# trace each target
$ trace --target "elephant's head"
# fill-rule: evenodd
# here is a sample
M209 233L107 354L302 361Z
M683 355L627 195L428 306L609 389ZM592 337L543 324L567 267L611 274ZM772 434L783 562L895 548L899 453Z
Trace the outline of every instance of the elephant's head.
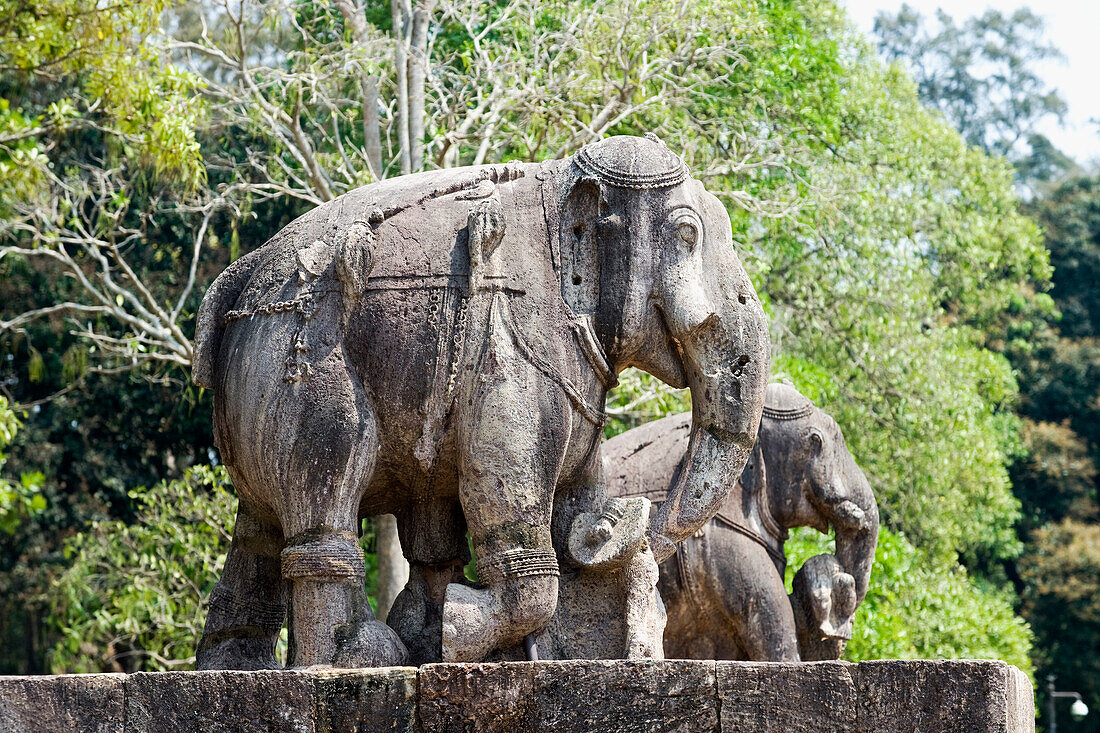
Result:
M693 423L686 460L649 530L650 543L659 562L674 553L676 543L690 536L714 515L741 471L756 439L768 371L768 334L762 307L735 251L728 214L719 200L689 175L683 162L655 137L612 137L582 148L565 171L560 233L564 297L575 313L590 319L613 373L635 366L674 386L691 388Z
M836 531L836 556L842 567L854 579L857 604L866 594L877 542L879 518L876 502L869 483L848 450L836 421L788 384L770 384L767 389L759 440L767 475L768 504L777 523L782 527L809 526L827 534L830 524Z

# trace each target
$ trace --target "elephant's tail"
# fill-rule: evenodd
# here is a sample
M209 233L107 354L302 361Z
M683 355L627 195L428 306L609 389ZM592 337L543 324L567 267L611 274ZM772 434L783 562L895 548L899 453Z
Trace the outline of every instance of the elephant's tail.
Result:
M213 387L216 363L225 326L224 316L236 303L251 277L255 267L261 263L261 253L268 248L261 247L235 261L216 278L207 291L198 310L192 367L192 380L198 386L208 388Z

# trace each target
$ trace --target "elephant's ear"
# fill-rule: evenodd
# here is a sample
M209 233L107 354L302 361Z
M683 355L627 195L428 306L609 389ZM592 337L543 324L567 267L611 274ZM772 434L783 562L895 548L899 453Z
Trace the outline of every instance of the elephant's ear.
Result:
M595 313L598 308L600 293L600 262L597 249L596 222L598 218L601 192L599 184L590 178L579 178L566 197L562 208L560 230L560 250L562 254L562 282L563 296L573 312L579 315Z

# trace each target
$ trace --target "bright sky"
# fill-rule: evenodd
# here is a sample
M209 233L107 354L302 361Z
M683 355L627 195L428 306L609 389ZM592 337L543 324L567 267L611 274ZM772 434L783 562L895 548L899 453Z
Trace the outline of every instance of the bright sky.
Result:
M956 20L979 14L990 8L1007 13L1027 5L1046 21L1047 39L1060 49L1067 59L1063 62L1051 62L1041 67L1049 84L1060 91L1068 106L1068 113L1062 128L1052 119L1045 124L1042 130L1060 149L1081 162L1100 161L1100 124L1090 123L1090 118L1100 120L1100 0L1045 0L1041 3L1012 0L908 0L909 4L928 17L941 6ZM895 12L901 3L885 0L842 0L856 25L867 34L871 31L875 15L882 10Z

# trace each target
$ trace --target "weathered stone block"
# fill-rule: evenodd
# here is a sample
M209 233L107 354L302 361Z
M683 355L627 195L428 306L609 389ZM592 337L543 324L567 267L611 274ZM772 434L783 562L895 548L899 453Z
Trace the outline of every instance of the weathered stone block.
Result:
M132 675L78 675L51 677L0 677L0 733L70 732L119 733L261 732L330 733L349 731L396 731L400 733L561 732L691 731L701 733L1034 733L1034 706L1030 680L1019 671L999 661L934 661L780 664L672 660L577 661L450 664L359 670L141 673Z
M443 733L459 732L470 733L485 731L525 731L534 729L534 683L536 663L517 662L494 664L434 664L421 667L419 674L419 698L418 711L421 730Z
M371 670L350 670L313 672L314 703L313 716L315 733L372 733L376 731L391 731L395 733L412 733L417 730L417 669L413 667L394 667Z
M833 733L853 733L856 729L856 691L853 676L854 665L842 662L820 662L800 664L717 662L717 686L722 733L757 733L761 731L792 733L808 733L822 731Z
M124 682L127 676L120 674L91 674L85 675L42 676L0 676L0 733L22 733L26 731L76 731L92 733L121 733L124 729Z
M153 733L195 731L210 733L313 733L313 675L294 671L263 671L249 672L204 671L186 672L137 673L129 676L126 682L126 733Z
M540 664L535 667L535 725L531 730L626 732L631 731L708 731L717 729L718 717L714 661L681 660L659 661L655 660L621 661L563 661Z
M519 733L526 731L704 731L717 729L714 663L703 661L568 661L466 665L438 664L420 668L420 723L422 731L504 731Z
M1029 733L1034 730L1032 696L1027 678L1004 662L971 660L953 661L891 661L863 662L857 666L858 733L923 733L929 731L960 733Z

